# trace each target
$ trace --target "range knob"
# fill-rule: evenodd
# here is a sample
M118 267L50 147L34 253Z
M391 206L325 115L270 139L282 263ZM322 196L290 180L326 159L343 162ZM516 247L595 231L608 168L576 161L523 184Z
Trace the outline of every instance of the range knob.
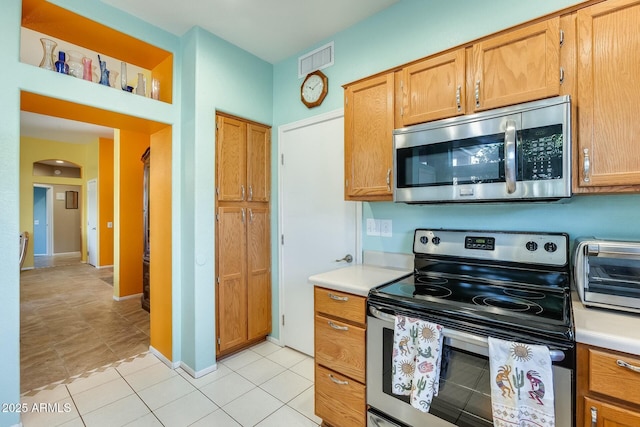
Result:
M548 252L554 252L557 250L557 246L556 244L552 242L549 242L544 245L544 249Z
M434 245L439 245L439 244L441 240L440 238L436 236L437 237L433 237L431 241Z
M533 241L530 241L526 243L526 249L533 252L534 250L535 252L538 248L538 244L537 243Z
M425 245L428 244L429 240L427 236L421 236L420 238L420 242Z

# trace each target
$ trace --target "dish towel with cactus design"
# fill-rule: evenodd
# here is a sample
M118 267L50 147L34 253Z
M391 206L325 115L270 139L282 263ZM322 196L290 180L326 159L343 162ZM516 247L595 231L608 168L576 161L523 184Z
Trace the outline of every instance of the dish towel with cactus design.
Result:
M489 337L489 349L492 408L494 427L555 427L554 397L552 367L549 348L545 346L525 344Z
M395 319L394 332L394 341L392 361L392 368L393 380L392 385L394 394L410 396L411 405L421 411L428 413L433 397L438 395L443 338L441 326L430 322L401 315L397 315Z

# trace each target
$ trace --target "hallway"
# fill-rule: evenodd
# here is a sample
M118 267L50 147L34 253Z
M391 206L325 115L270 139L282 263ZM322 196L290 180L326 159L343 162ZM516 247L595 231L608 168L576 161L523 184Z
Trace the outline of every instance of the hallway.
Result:
M57 382L65 383L84 373L148 351L149 345L149 313L141 309L139 297L121 301L113 300L113 268L98 269L63 256L52 262L51 257L35 257L43 263L58 266L22 271L20 279L20 319L21 394Z

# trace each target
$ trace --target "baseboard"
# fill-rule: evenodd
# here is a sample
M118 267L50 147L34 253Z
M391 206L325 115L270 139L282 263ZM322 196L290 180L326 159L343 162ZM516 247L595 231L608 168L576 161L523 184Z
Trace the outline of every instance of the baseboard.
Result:
M112 265L104 265L100 266L95 266L95 268L100 269L106 268L110 268L114 266Z
M113 296L113 299L117 301L121 301L131 299L137 298L141 298L143 294L142 293L138 293L140 294L129 295L121 297Z
M195 379L197 379L217 370L217 363L214 363L213 365L201 370L197 371L195 371L190 367L183 362L180 362L180 367L192 377Z
M149 346L149 350L153 355L159 359L166 365L172 369L176 369L180 366L180 362L173 362L168 359L160 352L152 346Z
M284 347L280 340L269 335L269 336L266 337L266 340L281 347Z
M29 267L25 267L21 268L21 271L32 270L33 270L36 268L33 266Z

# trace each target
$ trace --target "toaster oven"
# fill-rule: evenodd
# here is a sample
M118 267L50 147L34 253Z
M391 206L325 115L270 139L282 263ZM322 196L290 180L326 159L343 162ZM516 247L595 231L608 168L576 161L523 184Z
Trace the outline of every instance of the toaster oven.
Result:
M601 240L593 238L581 238L576 240L574 256L574 281L576 289L584 305L640 313L640 242L608 240Z

